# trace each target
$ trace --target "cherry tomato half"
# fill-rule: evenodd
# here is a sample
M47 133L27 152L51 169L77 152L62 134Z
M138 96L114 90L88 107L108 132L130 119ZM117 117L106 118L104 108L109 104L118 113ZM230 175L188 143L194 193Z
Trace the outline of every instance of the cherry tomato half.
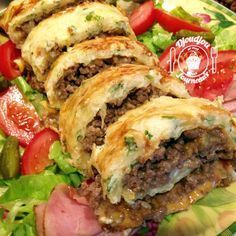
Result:
M139 35L147 31L153 24L155 20L155 12L154 5L153 1L148 1L139 6L138 8L134 10L129 19L130 23L131 26L136 35Z
M45 168L53 163L53 161L49 159L49 151L52 144L57 140L59 140L59 135L55 132L49 128L45 128L45 129L36 134L29 144L26 148L22 158L22 174L26 175L31 174L37 174L43 171Z
M20 75L20 72L15 62L13 61L21 57L21 52L20 50L16 48L15 44L11 41L10 40L5 43L0 45L0 74L2 74L6 79L10 80L15 78Z
M163 10L159 9L155 9L156 19L159 24L166 30L169 32L171 32L175 33L181 30L187 30L197 32L205 32L209 31L209 30L195 24L188 22L176 17L171 15Z

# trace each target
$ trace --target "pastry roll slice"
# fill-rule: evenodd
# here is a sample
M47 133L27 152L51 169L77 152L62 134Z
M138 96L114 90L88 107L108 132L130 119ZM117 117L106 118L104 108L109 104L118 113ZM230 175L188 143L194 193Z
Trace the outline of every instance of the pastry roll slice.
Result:
M27 36L31 31L38 23L44 19L48 18L52 14L64 9L67 7L71 6L76 3L78 3L81 1L71 0L13 0L9 5L0 20L0 25L5 31L9 36L14 43L20 48Z
M148 197L152 197L158 194L162 194L171 190L177 182L188 176L196 169L203 168L206 164L215 162L220 159L225 161L230 160L236 161L236 125L230 113L222 108L217 104L204 99L195 98L183 99L161 96L163 97L153 99L142 106L126 113L107 129L104 144L94 148L91 159L91 163L100 175L103 194L113 204L119 203L122 199L129 204L133 204L139 200L145 201Z
M61 104L74 92L76 88L80 86L82 81L95 75L106 68L126 63L133 64L141 64L151 66L158 66L158 57L146 48L144 45L137 41L126 37L118 36L117 37L99 38L86 41L75 46L69 51L60 56L53 65L50 71L45 84L48 99L52 107L60 108Z
M108 126L114 122L127 111L138 107L146 102L151 98L163 95L168 95L176 97L189 97L184 85L180 80L170 77L164 73L157 67L153 68L148 66L127 64L117 67L112 67L83 82L81 86L76 90L74 94L69 97L62 107L60 113L59 125L61 135L67 150L71 153L73 164L85 173L89 172L88 161L94 145L103 145L105 133Z
M136 38L129 24L128 18L123 15L118 9L113 6L97 2L86 2L75 7L66 9L66 10L55 14L43 21L31 31L22 47L22 57L32 68L38 80L46 80L46 74L52 64L61 53L67 51L68 47L80 42L97 37L121 35L122 36L128 36L132 38Z

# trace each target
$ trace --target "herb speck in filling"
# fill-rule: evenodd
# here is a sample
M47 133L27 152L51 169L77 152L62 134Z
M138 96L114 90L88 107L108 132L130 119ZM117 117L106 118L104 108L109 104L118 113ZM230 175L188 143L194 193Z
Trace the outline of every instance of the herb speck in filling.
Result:
M149 140L151 140L153 136L151 133L150 134L148 130L145 130L145 134Z
M88 14L86 17L86 21L92 21L93 20L98 21L102 20L103 17L99 16L100 15L96 15L93 11L89 13Z
M132 152L137 151L138 146L137 145L135 141L134 137L125 137L124 139L126 147L127 147L128 153Z
M119 83L111 87L110 92L113 93L118 91L119 90L124 88L124 84L123 83Z

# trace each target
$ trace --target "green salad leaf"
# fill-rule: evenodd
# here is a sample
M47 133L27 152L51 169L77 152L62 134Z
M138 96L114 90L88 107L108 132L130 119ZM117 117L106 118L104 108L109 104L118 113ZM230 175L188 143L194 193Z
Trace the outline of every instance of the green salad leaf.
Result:
M33 210L34 206L48 200L51 192L55 186L61 183L71 184L71 181L69 177L65 175L52 173L54 172L47 170L41 174L37 175L30 175L22 176L17 179L1 180L0 183L0 189L4 189L3 190L0 196L0 206L9 211L5 220L0 220L0 235L3 236L13 235L18 236L24 235L25 236L31 236L36 235L35 225L34 214Z
M138 35L138 40L142 42L153 52L159 54L161 53L169 46L174 42L176 38L174 37L172 33L168 33L170 32L164 30L159 24L155 24L150 30L139 36Z
M28 175L22 176L18 179L16 179L4 180L5 185L9 186L8 187L7 191L1 196L0 197L0 205L4 204L5 203L17 200L29 199L46 200L48 199L50 194L52 190L57 184L61 183L65 183L69 184L70 182L69 178L67 176L54 174L54 173L50 171L46 171L41 174L37 175Z
M50 149L49 156L49 158L55 162L57 166L60 170L62 174L64 174L68 176L73 185L73 186L78 187L81 183L83 179L83 177L79 171L69 163L70 158L71 158L69 153L63 152L61 145L62 144L58 141L54 142ZM54 168L54 171L58 171L57 170L56 166L50 168Z
M218 50L236 50L236 26L232 28L234 29L228 28L221 31L215 36L214 45L214 46L218 48Z

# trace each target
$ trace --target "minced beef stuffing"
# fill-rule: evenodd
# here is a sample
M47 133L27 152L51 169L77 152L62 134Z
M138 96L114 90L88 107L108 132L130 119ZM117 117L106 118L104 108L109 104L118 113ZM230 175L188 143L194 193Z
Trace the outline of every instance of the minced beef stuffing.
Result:
M121 116L127 111L135 108L141 105L146 101L153 97L159 97L166 94L160 90L150 85L148 87L144 88L137 89L133 91L122 101L115 101L117 102L111 104L107 104L106 116L104 120L104 124L102 128L102 122L100 114L98 113L94 119L87 126L85 138L82 140L82 144L85 151L90 152L91 152L93 144L95 143L97 145L101 145L105 142L104 141L105 132L108 126L113 123Z
M81 64L74 66L67 70L67 71L64 77L58 81L55 87L55 90L59 99L63 100L65 99L76 90L77 87L79 87L83 80L90 78L97 74L103 70L109 67L118 65L123 64L131 64L135 62L134 58L123 57L119 56L113 56L112 58L106 59L97 59L93 61L89 64L87 65Z
M222 130L218 128L210 129L211 130L198 128L184 132L178 140L171 140L162 144L153 154L145 164L135 164L130 173L125 176L123 184L128 189L130 189L134 192L141 194L141 196L145 195L148 190L162 186L170 182L170 175L172 171L184 168L186 168L194 170L204 163L219 159L219 158L230 159L233 157L233 151L225 151L229 150L228 143L228 138Z
M97 175L94 182L88 184L84 182L79 190L79 194L86 197L94 210L98 218L105 216L113 221L113 223L109 225L104 225L108 230L115 231L119 231L140 226L146 220L153 220L158 223L161 222L167 213L167 204L177 204L183 200L183 198L205 183L209 181L215 185L210 188L207 188L201 191L202 196L208 193L215 186L228 186L223 184L228 184L232 182L232 174L220 166L218 161L212 161L201 166L179 182L168 192L151 197L147 196L146 198L137 201L132 205L127 204L123 199L119 204L111 204L108 199L103 199L100 176ZM231 165L229 161L224 161L225 165ZM183 211L186 208L176 208Z

